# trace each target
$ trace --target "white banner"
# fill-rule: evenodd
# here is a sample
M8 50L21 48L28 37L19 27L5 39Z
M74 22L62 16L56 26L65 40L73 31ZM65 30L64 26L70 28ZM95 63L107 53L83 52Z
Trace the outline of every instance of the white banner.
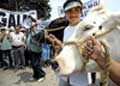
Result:
M85 3L84 4L83 8L82 17L81 16L82 20L87 14L90 8L91 8L99 4L100 4L100 0L91 0Z
M13 27L15 27L17 25L21 25L23 23L24 19L28 17L28 16L32 16L33 18L37 19L37 12L34 10L29 11L25 12L15 12L6 10L0 9L0 30L2 28L6 28L7 29Z

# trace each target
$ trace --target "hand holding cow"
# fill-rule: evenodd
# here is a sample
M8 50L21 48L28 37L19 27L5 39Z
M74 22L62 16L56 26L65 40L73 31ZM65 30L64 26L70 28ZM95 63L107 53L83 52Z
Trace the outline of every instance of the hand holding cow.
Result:
M97 42L99 41L97 40L93 37L91 37L85 42L82 54L83 56L84 57L88 59L89 58L93 59L102 69L106 69L106 65L104 64L106 64L104 56L102 47L100 43L101 42ZM120 73L119 75L120 69L120 63L119 63L113 59L111 57L111 61L110 64L111 62L110 66L111 64L110 73L110 77L113 81L119 85L120 85Z
M82 51L83 58L84 56L87 60L89 58L94 60L95 62L96 60L96 64L97 62L99 66L103 69L105 69L105 62L104 58L105 60L104 55L101 43L93 37L89 37L88 39L84 44L83 53Z

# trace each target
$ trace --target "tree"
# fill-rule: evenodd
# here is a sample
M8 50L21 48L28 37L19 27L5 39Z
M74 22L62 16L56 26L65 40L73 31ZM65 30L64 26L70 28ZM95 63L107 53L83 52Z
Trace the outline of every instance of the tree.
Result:
M49 3L49 0L0 0L1 5L0 8L4 8L9 10L16 11L16 10L19 11L26 11L33 10L37 10L38 16L38 18L48 19L51 15L50 14L51 9L48 3Z

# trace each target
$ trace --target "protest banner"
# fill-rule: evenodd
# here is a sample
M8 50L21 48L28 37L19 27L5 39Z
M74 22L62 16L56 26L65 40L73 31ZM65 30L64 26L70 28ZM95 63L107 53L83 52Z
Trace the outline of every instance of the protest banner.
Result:
M2 28L6 28L7 29L13 27L15 27L17 25L21 25L23 23L24 19L28 17L28 16L32 16L33 18L37 19L37 12L34 10L29 11L25 12L15 12L2 9L0 9L0 30Z

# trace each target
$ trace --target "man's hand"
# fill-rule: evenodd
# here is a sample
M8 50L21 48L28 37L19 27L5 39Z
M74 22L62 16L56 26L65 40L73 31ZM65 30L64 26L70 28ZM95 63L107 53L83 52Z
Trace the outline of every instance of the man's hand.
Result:
M58 40L57 39L54 35L50 34L48 37L48 40L53 43L54 43Z
M103 70L105 67L105 60L103 51L101 43L93 37L90 37L84 44L82 53L83 57L85 57L87 60L89 58L95 60L93 61L97 61L96 62Z
M48 37L48 40L53 44L58 45L62 50L63 46L63 43L53 35L51 33Z
M100 43L93 37L92 37L88 38L88 39L84 44L83 52L83 56L87 58L90 57L91 57L91 59L95 60L99 59L98 56L101 56L102 52L102 48Z

